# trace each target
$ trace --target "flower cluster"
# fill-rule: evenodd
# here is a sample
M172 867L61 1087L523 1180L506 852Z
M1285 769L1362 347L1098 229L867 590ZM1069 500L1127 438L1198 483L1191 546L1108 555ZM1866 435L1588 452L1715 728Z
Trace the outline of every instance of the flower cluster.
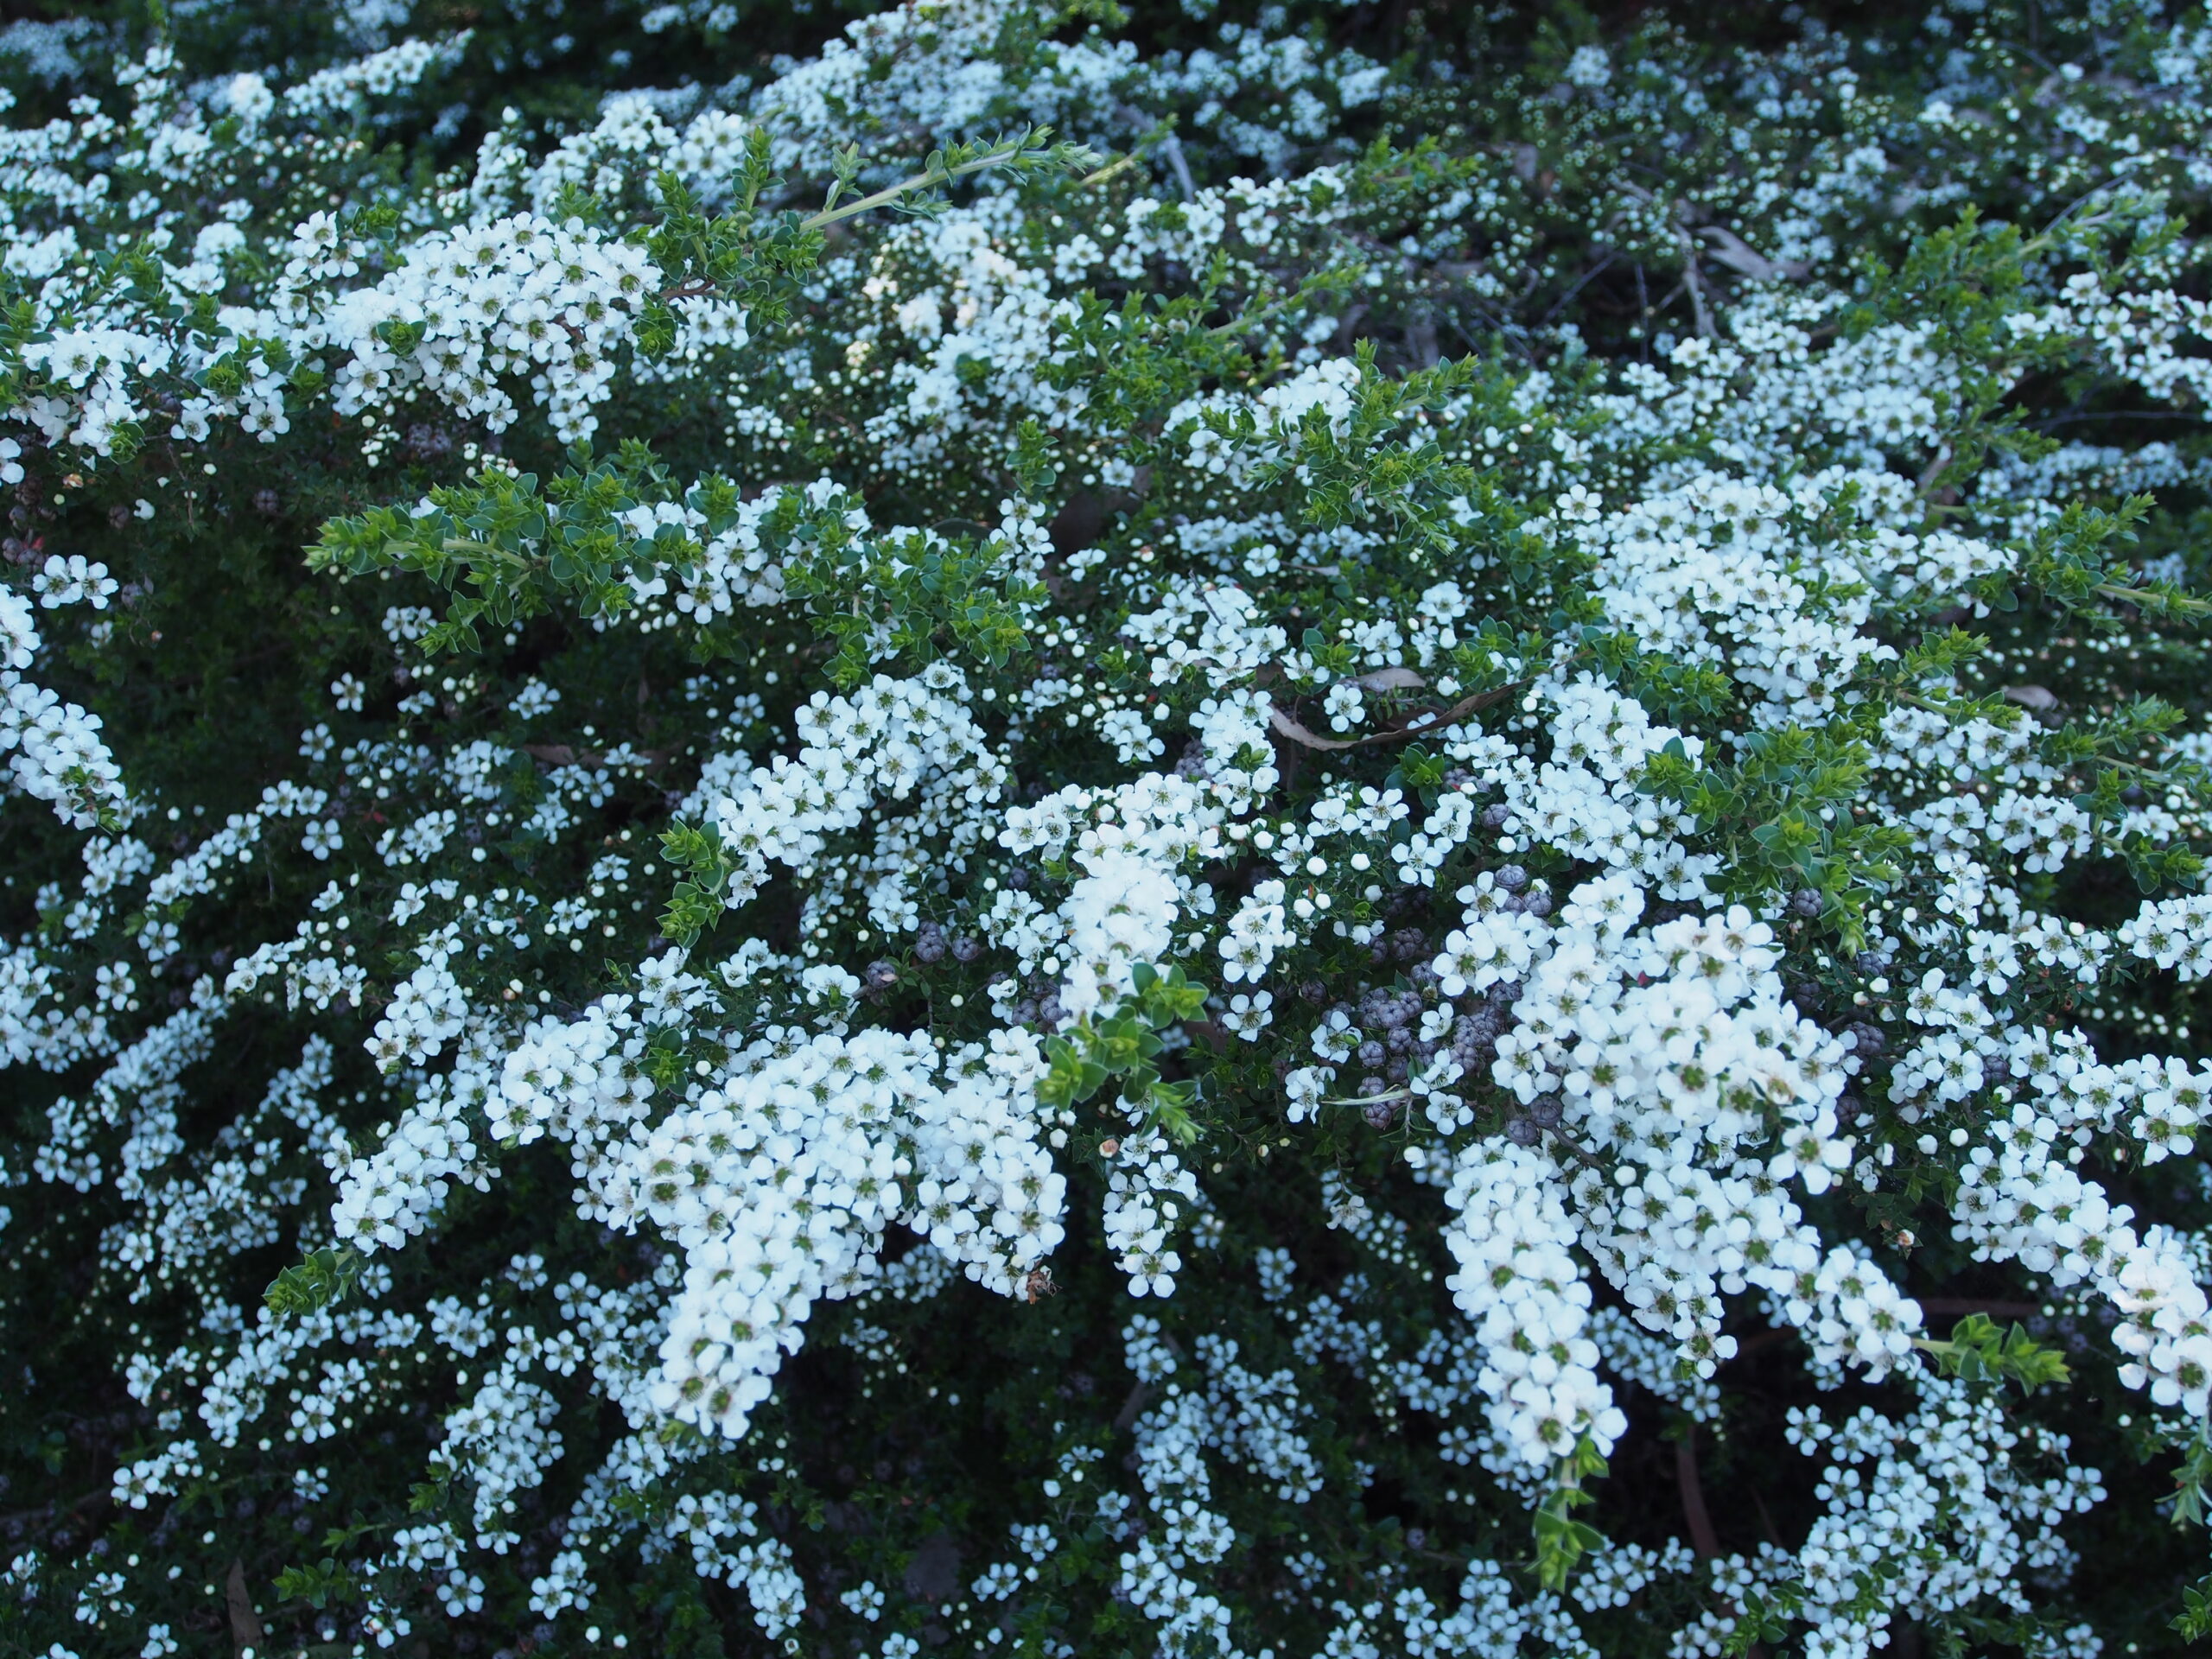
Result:
M16 1384L0 1405L0 1647L62 1659L227 1650L1084 1655L1414 1656L2158 1651L2212 1636L2200 1521L2212 1496L2211 696L2205 687L2212 32L2133 0L1961 0L1760 25L1679 8L909 3L835 22L814 7L490 0L456 35L404 0L308 12L240 3L1 28L0 723L9 856L0 874L0 1333Z

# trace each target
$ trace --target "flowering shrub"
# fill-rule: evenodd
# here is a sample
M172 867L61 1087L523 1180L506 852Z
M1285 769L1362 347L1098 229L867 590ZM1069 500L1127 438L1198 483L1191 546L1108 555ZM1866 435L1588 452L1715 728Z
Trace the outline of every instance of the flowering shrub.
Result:
M1910 10L914 3L856 17L815 5L359 3L91 13L2 30L0 755L5 761L0 1192L2 1651L53 1658L215 1653L1364 1656L2145 1653L2212 1635L2202 1522L2212 1473L2212 1178L2192 1148L2212 1110L2209 457L2212 25L2145 0L1936 0Z

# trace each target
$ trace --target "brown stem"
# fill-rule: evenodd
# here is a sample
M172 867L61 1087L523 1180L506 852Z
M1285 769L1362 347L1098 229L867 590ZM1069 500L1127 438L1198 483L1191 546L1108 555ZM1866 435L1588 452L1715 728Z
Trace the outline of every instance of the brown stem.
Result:
M1324 738L1309 730L1280 708L1271 708L1270 719L1274 730L1304 747L1325 751L1344 750L1403 741L1440 732L1471 715L1506 699L1526 688L1528 681L1519 681L1472 695L1417 726L1406 726L1355 739L1342 740Z
M1767 1541L1777 1548L1783 1548L1783 1541L1770 1512L1756 1486L1751 1486L1749 1490L1760 1519L1763 1532Z
M1132 1389L1113 1421L1116 1430L1125 1432L1133 1425L1154 1396L1154 1391L1149 1383L1140 1381Z
M1716 334L1707 297L1705 283L1693 241L1686 230L1677 228L1678 245L1684 261L1683 283L1691 299L1695 330L1700 336L1711 339Z
M1691 1422L1675 1446L1676 1476L1684 1516L1694 1552L1701 1558L1718 1557L1721 1549L1701 1491L1695 1447L1696 1426Z
M226 1587L226 1612L234 1643L239 1652L262 1652L265 1645L264 1630L253 1604L242 1560L234 1559L230 1567Z

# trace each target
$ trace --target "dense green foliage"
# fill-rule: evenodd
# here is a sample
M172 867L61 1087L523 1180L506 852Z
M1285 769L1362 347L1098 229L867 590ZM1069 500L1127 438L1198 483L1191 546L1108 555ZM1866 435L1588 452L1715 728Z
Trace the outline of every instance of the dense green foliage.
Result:
M542 0L54 8L2 29L0 760L9 766L1 891L0 1656L229 1653L1287 1655L2177 1653L2209 1635L2212 1180L2191 1134L2211 1113L2205 236L2212 228L2212 24L2138 0L1756 8L1166 3L726 4Z

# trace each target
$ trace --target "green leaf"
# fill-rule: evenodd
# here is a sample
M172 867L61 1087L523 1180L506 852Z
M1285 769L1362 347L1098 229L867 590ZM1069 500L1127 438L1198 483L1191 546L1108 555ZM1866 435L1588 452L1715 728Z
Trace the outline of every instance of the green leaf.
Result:
M2063 1385L2070 1381L2070 1373L2061 1353L2034 1342L2024 1326L2017 1323L2002 1332L1986 1314L1976 1313L1956 1323L1949 1340L1916 1339L1914 1346L1934 1356L1942 1371L1975 1385L1999 1385L2009 1381L2028 1394L2043 1386Z
M283 1269L264 1292L264 1302L273 1313L282 1316L314 1313L337 1303L357 1281L362 1260L359 1253L349 1247L318 1249L299 1263Z
M276 1592L284 1602L302 1602L320 1611L335 1600L349 1600L358 1594L360 1588L351 1570L333 1558L327 1557L321 1561L300 1567L287 1567L279 1573L275 1583Z
M2212 1636L2212 1573L2209 1573L2184 1590L2183 1611L2169 1624L2186 1641L2196 1642Z

